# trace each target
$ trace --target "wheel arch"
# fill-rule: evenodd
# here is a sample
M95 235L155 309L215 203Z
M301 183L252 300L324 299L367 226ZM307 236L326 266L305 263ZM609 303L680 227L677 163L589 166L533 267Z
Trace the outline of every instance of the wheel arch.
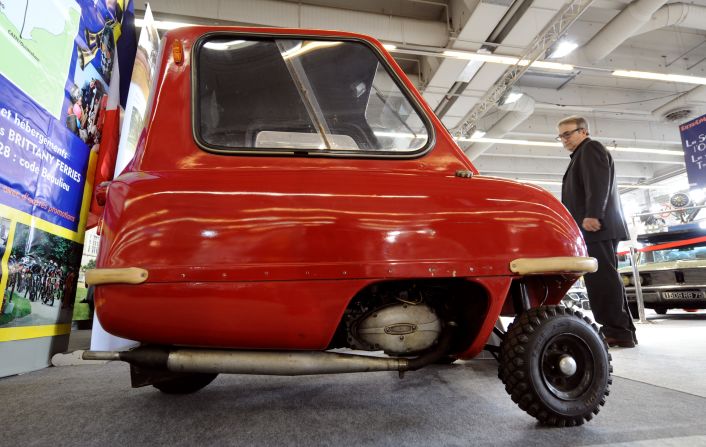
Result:
M575 281L579 279L579 275L559 274L549 274L545 275L529 275L513 278L512 282L501 311L501 316L512 316L517 315L528 309L542 305L554 305L559 303Z
M335 333L327 349L346 346L347 342L347 319L349 314L359 306L367 304L371 306L378 305L383 301L393 302L395 294L411 290L421 291L424 296L425 302L436 311L444 322L454 321L457 325L456 334L452 343L451 353L463 353L476 339L480 333L484 322L489 315L491 297L489 291L481 284L469 278L409 278L407 279L381 280L367 285L357 292L349 302L341 317Z

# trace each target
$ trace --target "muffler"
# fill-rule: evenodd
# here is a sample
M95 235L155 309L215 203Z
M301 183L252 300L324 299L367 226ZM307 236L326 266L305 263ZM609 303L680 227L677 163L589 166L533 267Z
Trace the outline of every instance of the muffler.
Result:
M264 351L232 351L224 350L175 348L170 350L154 347L140 347L130 351L118 352L85 351L83 355L83 360L121 360L137 366L155 369L166 369L173 372L184 373L221 373L294 376L301 375L407 370L408 363L406 359L372 357L315 351L290 352Z
M118 360L127 362L134 366L156 370L165 370L177 373L221 373L289 376L383 371L412 371L439 360L448 353L452 338L451 330L447 329L443 333L441 338L435 349L414 359L378 357L317 351L248 351L209 349L177 348L156 346L141 346L130 351L85 351L81 357L85 360ZM447 327L455 327L454 323L448 323Z

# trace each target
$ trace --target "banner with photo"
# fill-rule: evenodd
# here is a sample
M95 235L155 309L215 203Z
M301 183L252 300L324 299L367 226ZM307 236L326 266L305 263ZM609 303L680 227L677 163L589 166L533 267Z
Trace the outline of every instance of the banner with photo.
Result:
M8 342L66 334L69 332L88 207L92 191L92 175L103 130L108 91L120 39L134 42L134 14L131 0L52 0L34 2L26 1L0 2L0 87L0 98L0 273L0 364L7 365L2 356ZM2 367L0 376L9 374L7 368ZM132 64L127 56L125 66Z

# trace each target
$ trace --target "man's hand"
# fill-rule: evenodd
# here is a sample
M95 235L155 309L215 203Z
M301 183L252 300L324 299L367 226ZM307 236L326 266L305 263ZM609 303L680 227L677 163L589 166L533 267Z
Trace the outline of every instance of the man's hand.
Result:
M586 217L588 218L584 218L582 224L582 228L587 231L594 232L599 231L601 228L601 224L599 220L600 219Z

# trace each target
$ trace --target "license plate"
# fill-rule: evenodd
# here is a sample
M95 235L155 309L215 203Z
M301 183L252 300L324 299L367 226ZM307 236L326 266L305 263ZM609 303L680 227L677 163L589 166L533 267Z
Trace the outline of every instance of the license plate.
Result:
M661 293L664 299L675 299L673 300L682 299L690 300L699 299L704 299L704 294L700 291L666 291Z

